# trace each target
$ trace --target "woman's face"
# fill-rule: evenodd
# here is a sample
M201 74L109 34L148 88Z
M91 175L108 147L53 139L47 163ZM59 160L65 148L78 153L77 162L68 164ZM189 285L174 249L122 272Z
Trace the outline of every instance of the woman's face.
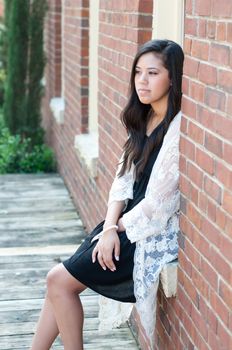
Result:
M168 70L164 66L161 58L150 51L149 53L143 54L139 59L135 68L135 88L140 101L144 104L150 104L154 107L163 103L167 104L167 97L169 92L170 86L170 82Z

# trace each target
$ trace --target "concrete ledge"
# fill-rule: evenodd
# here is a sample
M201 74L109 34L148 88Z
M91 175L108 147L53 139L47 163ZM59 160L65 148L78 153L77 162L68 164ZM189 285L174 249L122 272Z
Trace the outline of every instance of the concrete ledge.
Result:
M64 122L64 117L65 103L63 98L59 97L55 97L50 100L50 107L52 111L53 115L55 119L58 124L63 124Z
M177 259L165 265L161 272L160 277L161 284L165 295L167 297L171 297L176 296L177 290L177 275L178 261Z
M97 171L98 155L99 151L98 146L98 134L96 133L88 133L90 134L85 134L77 135L75 138L75 148L80 159L87 168L89 173L93 178L97 178Z

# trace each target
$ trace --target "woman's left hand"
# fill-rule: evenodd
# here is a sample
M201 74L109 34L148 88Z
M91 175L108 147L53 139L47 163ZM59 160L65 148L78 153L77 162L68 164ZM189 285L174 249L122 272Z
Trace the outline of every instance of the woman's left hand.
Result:
M103 236L101 237L93 250L92 255L92 260L93 264L96 260L96 256L97 258L99 263L103 269L109 268L111 271L115 271L116 267L113 260L113 253L114 255L116 260L119 260L120 250L120 241L116 230L112 230L103 234Z

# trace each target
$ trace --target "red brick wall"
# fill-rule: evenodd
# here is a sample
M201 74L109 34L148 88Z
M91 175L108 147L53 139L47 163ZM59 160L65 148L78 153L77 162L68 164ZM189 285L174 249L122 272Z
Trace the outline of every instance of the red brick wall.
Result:
M227 350L232 348L232 268L231 264L232 248L232 138L232 49L231 45L232 33L232 2L228 0L216 1L217 0L199 1L187 0L186 4L185 33L185 64L183 86L184 94L182 106L183 113L180 166L181 170L181 177L180 184L182 193L181 210L181 229L177 297L167 301L160 290L159 301L161 306L158 312L157 337L157 350L186 349L200 349Z
M158 295L157 324L156 335L157 350L198 349L228 350L230 346L232 326L231 303L232 297L231 284L232 278L231 267L232 199L231 156L232 152L231 137L232 129L231 124L232 104L231 89L232 75L231 42L232 38L231 1L199 0L186 0L185 21L185 39L184 48L186 57L183 84L183 114L181 148L181 184L182 198L181 229L178 277L178 293L176 298L166 299L160 288ZM85 166L78 157L74 148L75 135L88 131L88 0L73 0L65 1L63 47L65 115L64 125L57 125L50 113L49 106L50 99L61 95L61 51L60 0L51 0L50 13L47 20L47 46L48 56L46 94L43 107L44 122L49 143L53 145L57 156L59 169L72 195L74 201L88 230L92 228L104 217L108 192L114 175L116 163L126 136L119 119L120 113L126 101L129 76L132 60L139 44L151 38L152 10L152 1L122 1L100 0L99 69L99 155L97 180L89 176ZM139 328L138 333L143 350L147 349L142 331Z
M100 1L100 29L101 33L99 39L99 152L98 175L96 180L89 177L86 167L79 160L74 147L74 136L88 130L88 6L88 1L71 1L66 2L63 10L65 14L64 35L63 40L64 46L63 50L64 56L63 63L65 67L64 79L65 83L65 124L59 127L52 118L49 109L49 102L51 98L56 96L56 92L48 86L44 106L44 126L52 131L48 139L55 149L58 160L59 169L73 197L75 203L88 230L94 227L98 222L104 218L108 193L115 171L115 167L126 135L119 121L120 112L126 101L130 66L138 44L151 38L151 27L152 19L149 14L153 10L151 1L130 2ZM53 86L55 83L53 61L48 60L47 76ZM56 38L51 27L47 35L55 46ZM52 23L52 17L48 16L48 23Z

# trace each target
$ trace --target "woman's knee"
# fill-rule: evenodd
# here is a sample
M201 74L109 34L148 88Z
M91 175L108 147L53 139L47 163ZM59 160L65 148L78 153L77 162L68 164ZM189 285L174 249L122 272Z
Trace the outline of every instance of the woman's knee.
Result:
M50 298L54 293L57 294L62 288L62 270L60 266L62 264L60 264L54 267L48 272L46 280L47 286L47 291Z
M49 297L57 297L62 295L66 293L81 293L86 287L73 277L66 269L63 264L58 264L60 265L57 265L48 272L46 281L47 283L47 292Z

